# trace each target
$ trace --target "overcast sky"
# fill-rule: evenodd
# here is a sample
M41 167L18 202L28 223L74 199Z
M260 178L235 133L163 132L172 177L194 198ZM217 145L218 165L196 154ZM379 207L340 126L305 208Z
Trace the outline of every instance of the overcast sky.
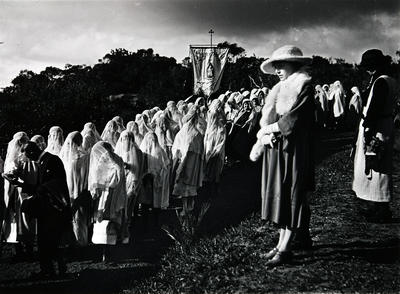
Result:
M286 44L296 45L302 49L305 55L315 55L344 58L349 62L359 62L361 53L370 48L379 48L393 57L400 48L400 0L238 0L157 0L133 1L121 0L99 1L8 1L0 0L0 42L4 42L0 47L0 87L8 86L20 70L27 69L39 72L47 66L55 66L63 68L65 64L83 64L92 65L112 49L123 48L133 51L143 48L153 48L157 54L175 57L179 63L188 53L188 45L193 44L208 44L210 40L208 32L211 27L215 32L213 39L214 43L226 41L237 44L246 49L247 55L255 55L259 57L268 57L274 49Z

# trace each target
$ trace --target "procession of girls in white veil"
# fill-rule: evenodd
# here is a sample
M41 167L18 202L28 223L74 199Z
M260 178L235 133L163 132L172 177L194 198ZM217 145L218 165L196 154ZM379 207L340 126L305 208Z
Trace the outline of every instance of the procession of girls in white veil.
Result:
M228 114L234 119L240 109L243 94L236 92L232 97L237 98L233 104L225 104L230 93L207 103L205 99L200 97L194 102L178 101L169 101L164 109L154 107L137 114L134 120L128 121L125 127L122 117L116 116L109 120L100 135L94 122L87 122L80 131L69 132L64 141L64 132L60 126L50 127L47 139L41 135L36 135L31 138L41 150L59 156L63 163L66 174L73 215L73 230L76 246L85 246L91 243L104 245L105 253L108 246L133 241L132 228L138 215L158 215L167 209L175 209L183 228L193 232L193 228L200 222L210 206L210 201L201 207L200 212L194 213L194 204L198 196L199 188L203 186L212 187L209 193L216 195L226 158L225 149L227 135L226 126ZM24 175L26 180L34 182L37 175L36 163L23 157L22 147L30 139L25 132L17 132L9 143L4 165L4 173ZM18 243L18 235L14 231L22 226L26 227L25 234L34 232L31 224L16 221L21 212L10 207L18 205L20 191L6 181L6 198L9 215L5 221L8 228L6 239Z

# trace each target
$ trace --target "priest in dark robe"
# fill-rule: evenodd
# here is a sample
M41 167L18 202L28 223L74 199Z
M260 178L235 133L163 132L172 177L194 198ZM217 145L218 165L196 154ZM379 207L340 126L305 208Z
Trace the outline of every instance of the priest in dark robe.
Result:
M39 167L38 176L38 181L36 185L29 185L16 179L10 179L14 184L21 187L27 194L33 195L22 201L21 210L37 218L38 240L38 246L40 265L41 271L33 276L40 278L50 278L55 276L55 270L53 266L53 261L57 261L58 265L58 275L64 275L67 269L65 259L61 248L70 232L72 232L72 215L65 170L62 162L60 158L48 152L40 150L36 143L30 141L23 147L23 151L26 157L37 162Z

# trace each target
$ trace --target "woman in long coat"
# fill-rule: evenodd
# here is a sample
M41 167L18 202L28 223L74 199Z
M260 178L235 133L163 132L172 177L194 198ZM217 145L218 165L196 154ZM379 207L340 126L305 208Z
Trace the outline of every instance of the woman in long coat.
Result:
M369 207L366 214L368 220L374 222L388 222L391 218L391 213L389 205L393 195L393 181L392 177L393 167L393 153L394 123L392 114L394 106L396 94L397 84L395 79L387 75L389 61L379 49L371 49L362 54L361 67L371 74L370 84L367 90L367 100L362 112L363 117L360 121L354 163L354 172L353 189L359 199L364 200Z
M251 154L253 161L264 152L264 157L262 173L262 205L261 209L262 219L268 220L276 224L280 229L279 240L275 248L266 254L266 258L270 259L266 265L274 266L288 262L292 259L291 242L296 231L307 225L306 216L309 212L306 193L314 188L314 164L312 148L314 117L314 92L310 82L311 78L301 66L312 61L310 57L304 57L299 48L292 46L284 46L274 51L270 59L262 63L261 70L265 73L274 73L279 76L280 81L269 93L262 111L262 117L260 123L261 128L257 135L259 140L253 148L252 153L260 141L264 148L257 155Z

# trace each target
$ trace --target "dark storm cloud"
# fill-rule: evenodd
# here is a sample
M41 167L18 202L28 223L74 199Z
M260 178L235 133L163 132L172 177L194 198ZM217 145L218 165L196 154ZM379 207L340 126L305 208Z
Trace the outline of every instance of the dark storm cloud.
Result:
M211 27L215 30L214 42L226 41L236 43L246 49L247 54L263 57L269 56L276 48L285 44L293 44L302 48L304 54L343 58L351 62L358 62L363 51L370 48L381 48L385 53L393 56L400 47L400 0L341 0L337 1L315 0L243 0L239 1L223 0L93 0L68 0L64 1L42 0L4 1L0 0L0 41L4 42L0 47L0 88L10 83L22 68L39 72L47 66L63 67L66 63L75 64L93 64L111 50L117 48L124 48L134 51L141 48L153 48L158 54L175 57L179 61L188 55L189 44L207 44L210 39L207 33Z
M334 1L320 0L284 0L214 1L204 0L206 1L175 1L166 3L160 2L151 2L155 11L163 15L167 12L175 23L183 24L203 30L204 25L217 28L221 34L229 36L247 34L256 35L260 33L277 32L282 32L294 27L311 27L320 25L352 28L357 27L362 28L365 23L372 16L381 14L398 15L400 10L400 0L338 0Z

